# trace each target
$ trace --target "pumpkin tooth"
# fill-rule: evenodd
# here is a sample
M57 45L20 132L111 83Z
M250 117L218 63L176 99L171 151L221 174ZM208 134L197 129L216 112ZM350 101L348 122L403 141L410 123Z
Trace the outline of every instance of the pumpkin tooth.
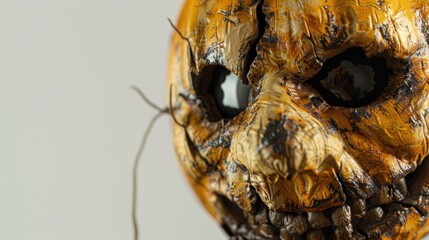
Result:
M334 235L335 237L333 238L337 240L347 239L351 239L352 237L353 229L352 224L349 224L345 226L342 226L335 228Z
M372 221L368 223L369 227L361 229L367 234L370 239L379 239L384 234L386 234L385 231L389 231L392 232L396 229L390 229L389 225L393 225L400 224L401 226L405 225L407 221L407 217L409 210L399 204L391 204L386 212L380 222ZM373 219L368 219L371 220Z
M335 226L342 227L349 226L347 225L351 224L351 210L349 206L348 205L344 205L335 209L331 216L332 222L333 222Z
M311 228L316 229L321 229L330 226L331 224L330 220L325 216L323 212L309 212L308 215L308 221Z
M375 224L381 221L384 215L384 212L382 208L380 207L376 207L369 210L368 211L366 215L361 222L360 227L362 229L366 232L368 231L370 227L371 227Z
M276 233L276 229L271 224L265 223L258 228L258 230L262 236L269 238L273 238L274 237Z
M363 218L366 214L367 207L366 205L366 201L362 199L355 199L352 201L350 201L350 205L353 216L353 217L358 218Z
M283 226L284 213L282 212L273 211L269 211L269 219L270 221L275 227L280 228L282 226Z
M376 205L384 205L389 204L393 202L393 199L390 191L388 186L382 186L368 199L371 204Z
M290 234L295 235L302 235L307 232L308 228L308 223L307 218L303 215L305 214L300 214L286 213L284 219L284 226L285 228Z

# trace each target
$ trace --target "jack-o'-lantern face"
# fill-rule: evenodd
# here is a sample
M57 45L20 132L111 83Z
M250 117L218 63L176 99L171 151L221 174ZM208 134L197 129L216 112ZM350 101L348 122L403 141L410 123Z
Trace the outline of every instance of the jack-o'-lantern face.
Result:
M429 205L429 161L424 160L429 153L429 3L424 0L407 1L397 0L246 0L227 1L220 0L187 0L178 21L177 30L172 42L168 85L173 89L172 99L175 117L179 124L174 124L175 145L179 161L195 191L210 213L224 228L226 232L237 239L294 239L300 236L307 239L414 239L422 237L429 229L428 217Z

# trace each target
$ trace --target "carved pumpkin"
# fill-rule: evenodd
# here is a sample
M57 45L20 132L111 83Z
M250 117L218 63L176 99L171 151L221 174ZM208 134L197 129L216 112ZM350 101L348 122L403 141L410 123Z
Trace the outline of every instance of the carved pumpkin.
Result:
M429 231L429 160L425 161L429 153L429 29L429 2L422 0L405 1L397 0L236 0L186 0L172 41L168 85L173 88L171 98L174 109L174 142L179 161L190 183L206 208L233 239L366 239L419 239Z

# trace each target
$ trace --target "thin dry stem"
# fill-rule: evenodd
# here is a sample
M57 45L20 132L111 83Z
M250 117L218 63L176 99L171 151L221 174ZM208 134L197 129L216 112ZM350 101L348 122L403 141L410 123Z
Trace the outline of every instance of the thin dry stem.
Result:
M147 98L144 94L139 88L135 86L131 86L131 89L135 90L146 103L153 108L159 112L151 119L151 120L146 130L143 135L142 140L137 153L134 160L133 168L132 173L133 177L132 180L133 184L132 191L132 218L134 233L134 240L138 240L139 236L139 228L137 216L137 206L138 184L138 169L141 157L148 138L151 131L155 123L159 118L162 115L166 113L170 113L170 109L168 107L164 108L159 107Z

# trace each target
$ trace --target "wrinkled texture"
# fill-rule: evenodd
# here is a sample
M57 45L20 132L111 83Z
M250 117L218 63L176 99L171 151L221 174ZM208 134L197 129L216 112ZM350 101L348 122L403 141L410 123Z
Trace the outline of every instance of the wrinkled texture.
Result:
M429 209L429 162L423 160L428 156L429 70L429 13L427 1L371 0L330 0L324 1L304 0L256 0L206 1L186 0L176 27L178 31L172 39L168 85L173 89L172 102L174 118L179 122L174 123L174 141L178 158L190 183L206 208L231 236L237 239L285 239L304 235L309 239L366 239L418 239L429 231L428 213ZM323 97L309 82L322 68L323 63L350 48L361 48L367 57L383 57L392 72L380 96L369 104L357 107L342 107L328 104ZM208 90L211 72L215 66L221 66L234 73L252 87L252 97L246 109L234 118L220 120Z

